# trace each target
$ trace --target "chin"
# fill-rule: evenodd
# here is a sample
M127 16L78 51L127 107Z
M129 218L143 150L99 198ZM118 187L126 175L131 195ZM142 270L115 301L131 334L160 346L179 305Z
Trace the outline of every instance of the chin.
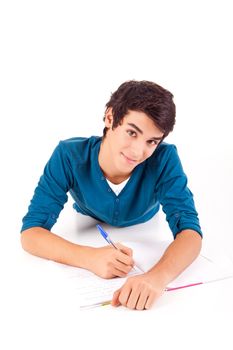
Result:
M119 171L123 174L128 174L132 172L136 166L136 165L129 164L127 165L123 165L125 166L118 167Z

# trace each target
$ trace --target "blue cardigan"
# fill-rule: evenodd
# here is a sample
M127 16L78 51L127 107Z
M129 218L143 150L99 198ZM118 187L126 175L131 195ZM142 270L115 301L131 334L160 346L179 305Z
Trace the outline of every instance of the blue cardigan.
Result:
M114 226L122 227L145 222L153 217L158 211L161 204L174 237L181 231L185 229L192 229L196 231L202 236L201 230L191 191L187 188L187 178L184 172L175 146L162 142L147 160L135 167L128 182L117 197L109 186L98 163L98 156L102 137L93 136L89 138L76 137L60 142L46 165L28 209L28 213L24 217L21 232L26 229L37 226L50 230L55 223L68 198L67 194L69 191L75 202L73 207L79 212Z

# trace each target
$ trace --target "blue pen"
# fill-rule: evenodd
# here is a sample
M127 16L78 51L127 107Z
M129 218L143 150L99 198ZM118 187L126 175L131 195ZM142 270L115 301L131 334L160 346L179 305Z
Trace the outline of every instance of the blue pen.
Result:
M111 245L116 249L119 249L113 242L110 238L107 232L98 224L96 226L103 238ZM141 269L135 265L132 267L134 271L135 270L137 269L142 272L142 269Z
M97 224L96 226L98 229L103 238L111 245L116 249L118 249L117 247L110 238L107 232L105 231L104 230L101 226Z

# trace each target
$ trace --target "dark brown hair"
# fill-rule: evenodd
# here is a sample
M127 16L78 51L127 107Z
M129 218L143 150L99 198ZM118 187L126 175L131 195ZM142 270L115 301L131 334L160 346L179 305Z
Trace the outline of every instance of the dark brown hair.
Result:
M153 82L147 81L139 81L131 80L123 83L119 87L111 96L110 100L106 103L106 110L110 107L112 107L113 119L113 129L120 125L122 120L130 110L144 112L148 117L152 119L155 125L164 134L164 138L172 131L175 123L176 108L173 99L172 93ZM105 137L107 130L106 126L103 131L103 137Z

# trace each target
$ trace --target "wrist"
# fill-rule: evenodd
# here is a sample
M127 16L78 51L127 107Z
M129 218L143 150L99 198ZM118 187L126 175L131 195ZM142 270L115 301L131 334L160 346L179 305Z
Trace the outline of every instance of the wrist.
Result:
M95 248L87 246L83 246L75 244L74 246L73 255L74 262L74 266L82 268L89 270L91 269L91 258L93 255L93 251Z
M160 285L162 289L163 288L167 288L166 287L169 283L171 280L170 276L169 275L166 270L155 267L147 272L146 273L147 277L152 284Z

